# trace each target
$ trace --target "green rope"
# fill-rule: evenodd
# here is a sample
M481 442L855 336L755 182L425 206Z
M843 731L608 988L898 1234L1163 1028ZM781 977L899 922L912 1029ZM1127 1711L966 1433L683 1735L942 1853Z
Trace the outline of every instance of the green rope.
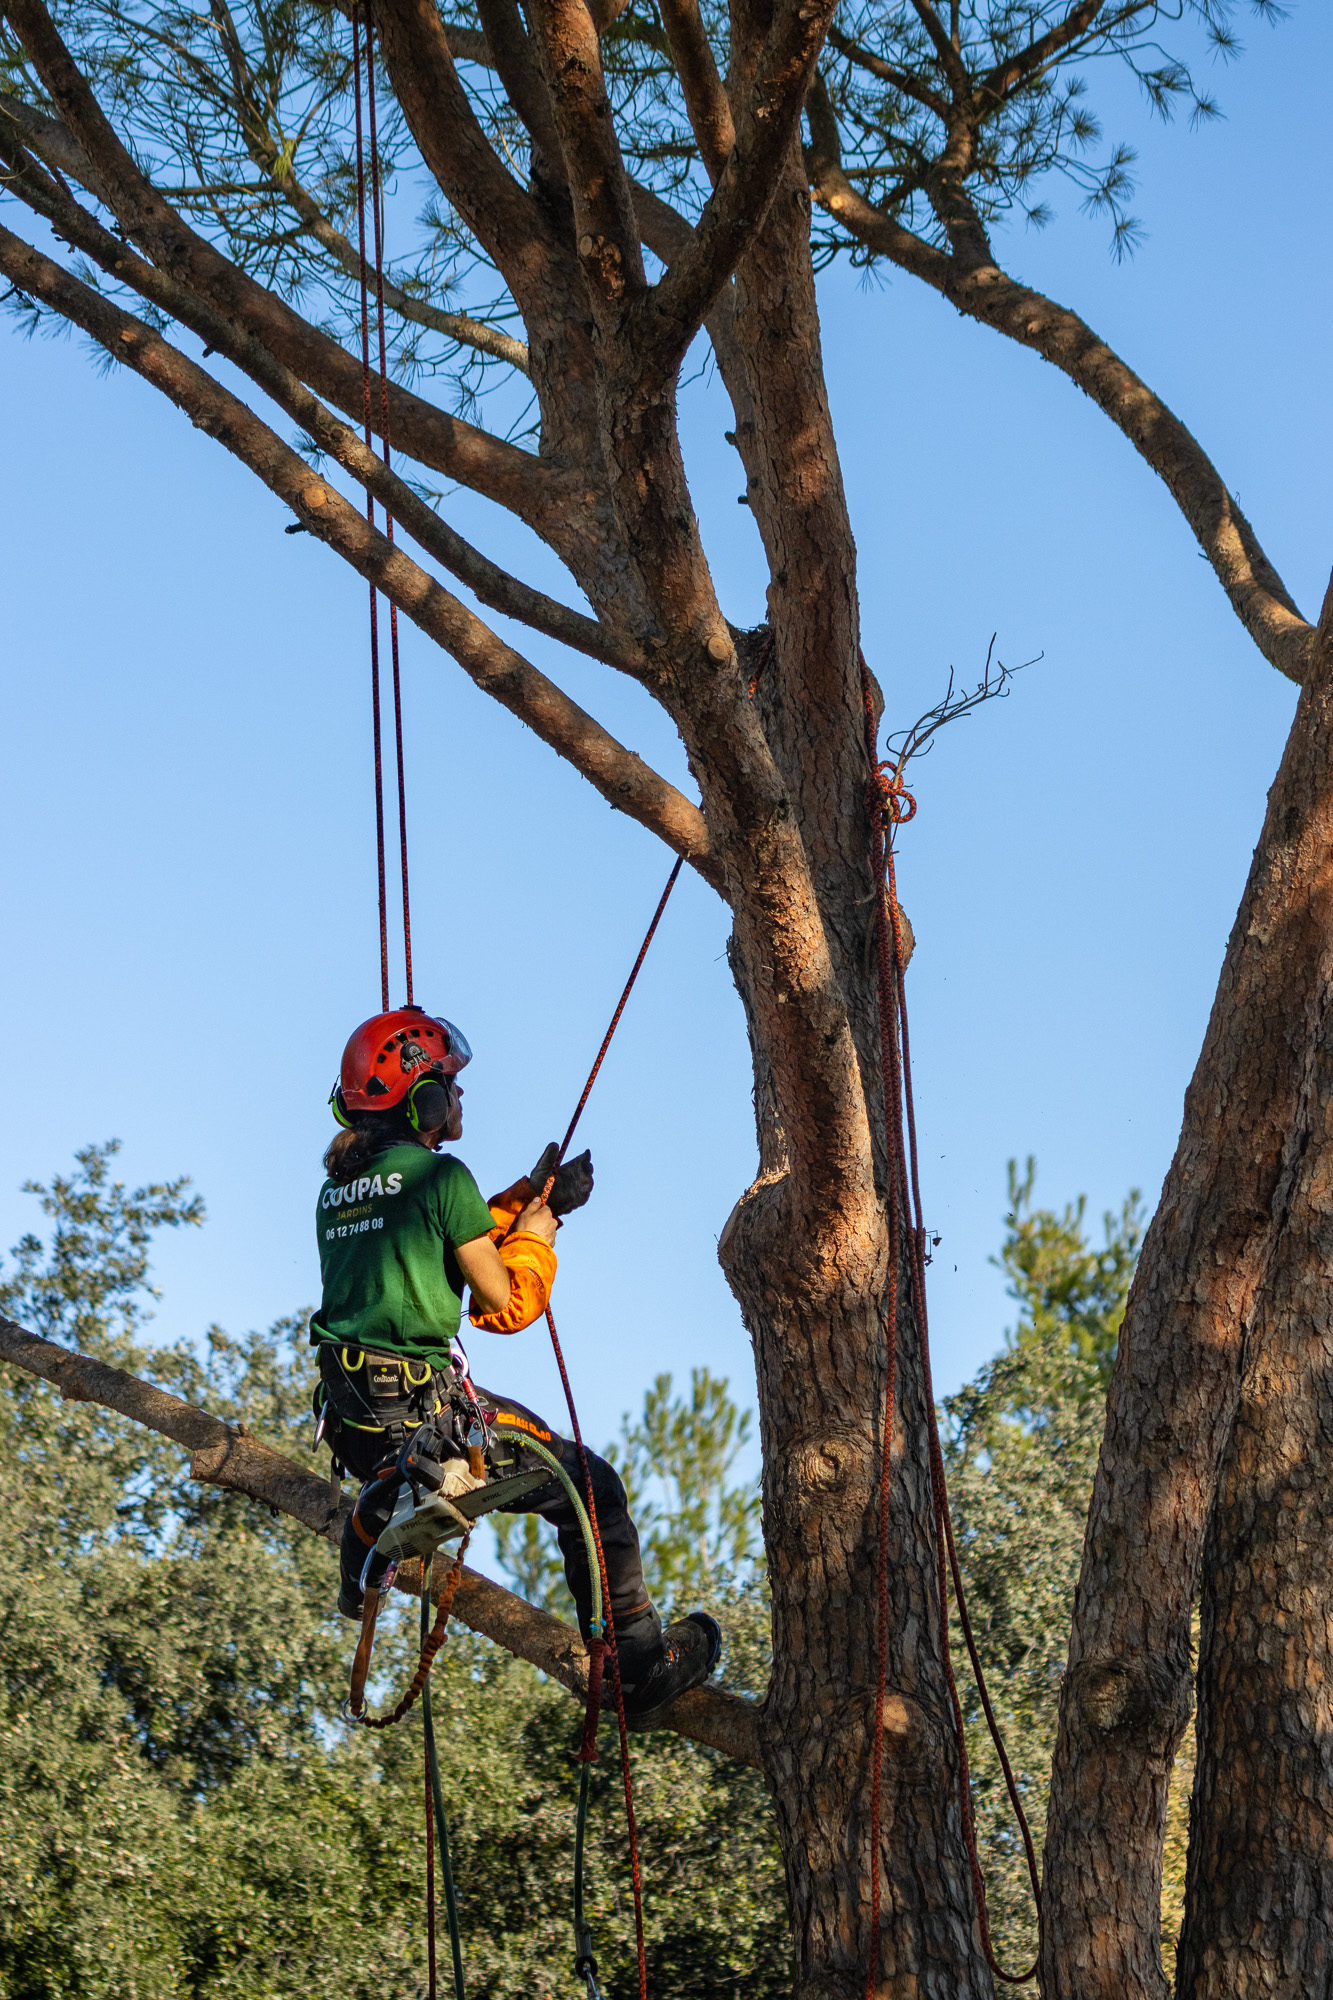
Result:
M575 1973L586 1981L589 2000L600 2000L591 1928L586 1921L584 1909L584 1885L586 1828L590 1781L590 1764L584 1763L581 1768L575 1839L574 1872L574 1895ZM581 1496L560 1460L529 1436L497 1427L497 1434L509 1438L539 1458L558 1479L575 1509L587 1551L592 1589L592 1614L590 1629L592 1636L600 1636L605 1628L599 1566L589 1518Z
M446 1909L452 1955L456 2000L466 2000L459 1919L455 1886L451 1864L447 1825L440 1781L432 1711L430 1684L428 1680L422 1691L423 1731L436 1826L437 1842L445 1893ZM430 1629L430 1580L432 1563L423 1559L421 1611L421 1627L423 1643Z
M459 1919L433 1725L429 1680L422 1691L423 1725L453 1961L456 2000L466 2000ZM584 1916L584 1869L590 1766L582 1765L575 1833L574 1892L575 1972L587 1982L589 2000L600 2000L591 1933ZM537 1457L560 1483L574 1507L587 1552L592 1590L591 1634L598 1637L605 1630L600 1577L591 1525L582 1498L560 1460L526 1434L496 1426L493 1435L509 1439ZM423 1641L430 1627L430 1560L423 1562L421 1617Z

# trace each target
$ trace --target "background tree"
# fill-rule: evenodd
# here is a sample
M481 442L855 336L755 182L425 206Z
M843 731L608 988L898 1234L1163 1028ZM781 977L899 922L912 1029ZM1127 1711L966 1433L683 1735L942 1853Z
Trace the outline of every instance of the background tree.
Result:
M340 418L362 413L360 361L337 337L351 301L346 17L314 7L153 11L6 0L5 185L80 262L0 231L0 267L22 298L79 326L208 429L475 678L718 888L734 915L733 963L754 1046L761 1171L722 1235L721 1256L757 1346L775 1668L762 1723L799 1943L799 1992L844 1993L878 1948L884 1992L984 1992L952 1780L930 1552L921 1367L905 1328L901 1453L891 1529L896 1584L889 1675L901 1717L880 1861L888 1887L883 1938L865 1938L864 1744L873 1676L874 1493L886 1251L874 1136L878 1126L854 555L821 373L813 264L835 247L896 259L961 307L1034 347L1086 389L1163 476L1262 652L1304 687L1159 1214L1149 1233L1113 1376L1108 1441L1093 1501L1051 1799L1043 1953L1045 1990L1159 1994L1158 1877L1169 1774L1189 1706L1189 1606L1204 1578L1198 1856L1183 1957L1192 1993L1324 1978L1329 1929L1314 1923L1290 1962L1281 1914L1309 1889L1314 1822L1295 1801L1328 1796L1315 1727L1288 1727L1287 1666L1253 1637L1277 1616L1313 1677L1292 1713L1318 1715L1323 1667L1322 1456L1323 1320L1306 1309L1329 1269L1321 1222L1324 995L1329 984L1327 634L1303 620L1212 463L1182 424L1074 314L1007 278L986 233L1010 206L1036 208L1043 173L1079 174L1126 242L1124 153L1103 155L1080 85L1092 56L1127 60L1156 104L1213 108L1191 80L1191 50L1227 46L1236 8L1194 0L1173 28L1152 0L894 5L832 25L827 1L705 16L672 0L655 20L571 0L535 0L526 18L499 0L447 21L422 0L381 0L389 157L429 173L438 192L416 255L389 274L396 376L369 404L420 483L397 479ZM701 794L698 807L642 765L384 534L224 383L164 337L171 321L241 370L321 454L376 493L420 551L494 607L633 677L678 724ZM684 478L673 410L679 368L704 327L736 414L735 437L770 571L766 636L731 631L721 615ZM558 553L593 614L573 611L498 569L444 523L419 488L441 474L505 506ZM534 449L479 424L470 398L482 367L531 384ZM1244 1796L1220 1780L1236 1733L1275 1747ZM1276 1857L1264 1903L1249 1901L1220 1858L1260 1850ZM463 411L427 400L404 376L452 368ZM1296 1564L1297 1606L1277 1605L1277 1578Z
M347 1627L329 1611L335 1560L280 1514L184 1479L175 1455L140 1427L6 1369L0 1419L19 1504L0 1517L0 1572L12 1610L0 1647L4 1740L0 1841L8 1883L0 1914L0 1993L175 1997L208 1986L230 1994L296 1995L333 1966L349 1994L417 1991L421 1860L415 1731L369 1737L345 1729L336 1700L346 1671ZM1088 1243L1082 1200L1060 1213L1034 1207L1032 1160L1020 1178L1012 1163L1002 1264L1020 1313L1000 1355L945 1406L947 1456L972 1615L1024 1798L1039 1837L1083 1530L1102 1428L1105 1390L1141 1232L1137 1196L1104 1220L1103 1246ZM490 1642L455 1627L435 1683L470 1987L481 1996L555 1995L567 1989L573 1717L561 1690ZM150 1233L203 1218L183 1182L131 1192L112 1178L113 1147L85 1149L75 1172L37 1193L53 1228L16 1246L0 1305L163 1380L307 1456L309 1359L304 1314L238 1342L212 1328L204 1353L140 1346ZM786 1909L772 1808L758 1774L698 1745L655 1734L635 1745L653 1984L701 1997L782 1993L789 1983ZM752 1543L757 1485L728 1479L747 1428L724 1383L697 1371L685 1397L660 1376L639 1418L625 1417L618 1456L637 1488L650 1584L658 1600L725 1605L727 1684L757 1696L770 1674L763 1564ZM973 1699L967 1727L993 1923L1009 1958L1030 1956L1035 1933L1027 1873L989 1737ZM590 1883L610 1990L632 1984L634 1949L612 1763L598 1768ZM551 1533L529 1516L498 1518L501 1561L527 1595L563 1612L568 1601ZM1161 1929L1169 1967L1182 1917L1192 1739L1186 1738L1173 1780ZM405 1679L414 1617L410 1604L382 1638L382 1686Z

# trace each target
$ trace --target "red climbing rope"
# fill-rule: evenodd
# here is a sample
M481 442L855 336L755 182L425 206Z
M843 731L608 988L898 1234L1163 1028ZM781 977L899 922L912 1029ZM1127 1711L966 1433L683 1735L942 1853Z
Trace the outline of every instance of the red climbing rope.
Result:
M872 775L867 796L876 887L876 928L881 1055L889 1189L890 1274L886 1332L886 1383L881 1439L876 1689L871 1798L872 1924L865 1993L872 2000L878 1974L883 1731L888 1642L889 1502L902 1244L908 1238L914 1309L922 1359L943 1666L954 1720L964 1835L984 1954L993 1976L1004 1984L1025 1984L1035 1976L1036 1964L1018 1976L1001 1970L990 1935L984 1882L978 1852L962 1707L954 1675L949 1634L948 1588L950 1579L980 1700L1021 1834L1040 1923L1040 1879L1031 1834L988 1691L969 1616L951 1519L931 1376L925 1278L926 1233L922 1217L900 906L897 899L893 839L895 829L915 816L916 802L903 785L902 769L876 760L876 724L871 677L863 656L860 661L861 686Z
M673 889L683 866L683 857L679 857L674 864L639 951L595 1059L559 1149L556 1166L563 1161L639 974Z
M387 468L391 465L390 415L383 263L384 218L383 185L378 144L371 12L367 5L366 20L367 78L367 116L371 161L371 185L374 238L376 301L381 398L382 457ZM396 604L391 601L389 607L395 735L406 997L409 1006L413 1001L412 956L398 617ZM391 545L394 540L394 516L385 508L386 536Z
M599 1569L605 1625L604 1651L591 1647L588 1708L579 1761L591 1761L596 1755L595 1740L603 1664L609 1666L616 1709L634 1905L639 1997L647 2000L647 1975L641 1875L626 1717L606 1568L587 1454L571 1386L553 1315L548 1305L546 1319L579 1458L588 1514ZM564 1159L684 862L679 857L673 866L556 1156L556 1168ZM556 1176L553 1170L542 1187L542 1198L549 1196Z
M374 252L374 284L380 391L380 427L383 463L391 465L390 417L383 268L383 186L378 144L372 16L368 4L364 16L365 121L362 106L363 82L362 11L354 4L352 12L358 236L363 397L363 437L368 450L374 449L370 319L370 269L367 256L366 201L367 190L366 139L368 135L370 156L369 184ZM371 679L382 1007L389 1009L389 955L379 643L378 592L373 583L369 589ZM389 613L404 944L406 999L412 1005L413 988L399 641L397 607L390 601ZM370 489L365 490L368 524L375 526L375 505ZM391 545L394 539L393 516L385 509L385 533Z

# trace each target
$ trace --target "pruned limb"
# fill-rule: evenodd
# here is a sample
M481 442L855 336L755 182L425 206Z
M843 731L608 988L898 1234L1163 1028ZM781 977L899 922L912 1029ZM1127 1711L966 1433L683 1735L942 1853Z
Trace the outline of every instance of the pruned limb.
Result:
M96 1402L175 1442L190 1453L190 1476L272 1506L337 1546L349 1501L332 1511L327 1481L261 1442L242 1425L230 1426L197 1406L124 1371L59 1346L0 1315L0 1359L53 1384L65 1400ZM577 1632L469 1568L454 1600L454 1612L466 1625L554 1677L582 1702L587 1690L587 1655ZM723 1690L704 1687L682 1696L659 1725L750 1765L759 1766L758 1705ZM413 1578L403 1575L404 1588L413 1588Z
M359 421L364 405L361 361L195 233L143 175L110 124L40 0L5 0L5 11L91 171L91 190L106 202L127 234L173 279L244 326L284 364L345 413ZM493 499L542 532L551 497L552 473L526 452L444 412L399 385L387 385L394 444L400 451ZM379 384L371 401L372 425L380 425Z
M721 879L701 811L632 753L366 520L364 514L321 478L241 401L141 321L122 311L9 231L0 228L0 270L17 288L50 305L176 403L196 425L226 446L296 513L297 517L456 659L474 682L522 720L587 777L609 802L656 833L719 889Z
M968 266L909 231L857 194L841 168L833 114L821 86L815 85L809 103L812 143L806 158L813 196L855 239L924 281L963 313L1027 346L1062 371L1104 411L1165 483L1219 579L1235 611L1267 661L1298 684L1307 676L1314 630L1300 612L1218 471L1187 427L1077 314L1011 278L990 258Z

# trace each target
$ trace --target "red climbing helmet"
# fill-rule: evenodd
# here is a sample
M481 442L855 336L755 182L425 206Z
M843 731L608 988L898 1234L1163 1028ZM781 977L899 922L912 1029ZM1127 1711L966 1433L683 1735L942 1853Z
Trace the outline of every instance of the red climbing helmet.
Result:
M461 1031L442 1017L433 1017L415 1005L376 1015L359 1026L349 1038L342 1057L340 1078L329 1100L341 1122L349 1113L392 1109L406 1098L414 1085L428 1077L453 1078L471 1059L472 1051Z

